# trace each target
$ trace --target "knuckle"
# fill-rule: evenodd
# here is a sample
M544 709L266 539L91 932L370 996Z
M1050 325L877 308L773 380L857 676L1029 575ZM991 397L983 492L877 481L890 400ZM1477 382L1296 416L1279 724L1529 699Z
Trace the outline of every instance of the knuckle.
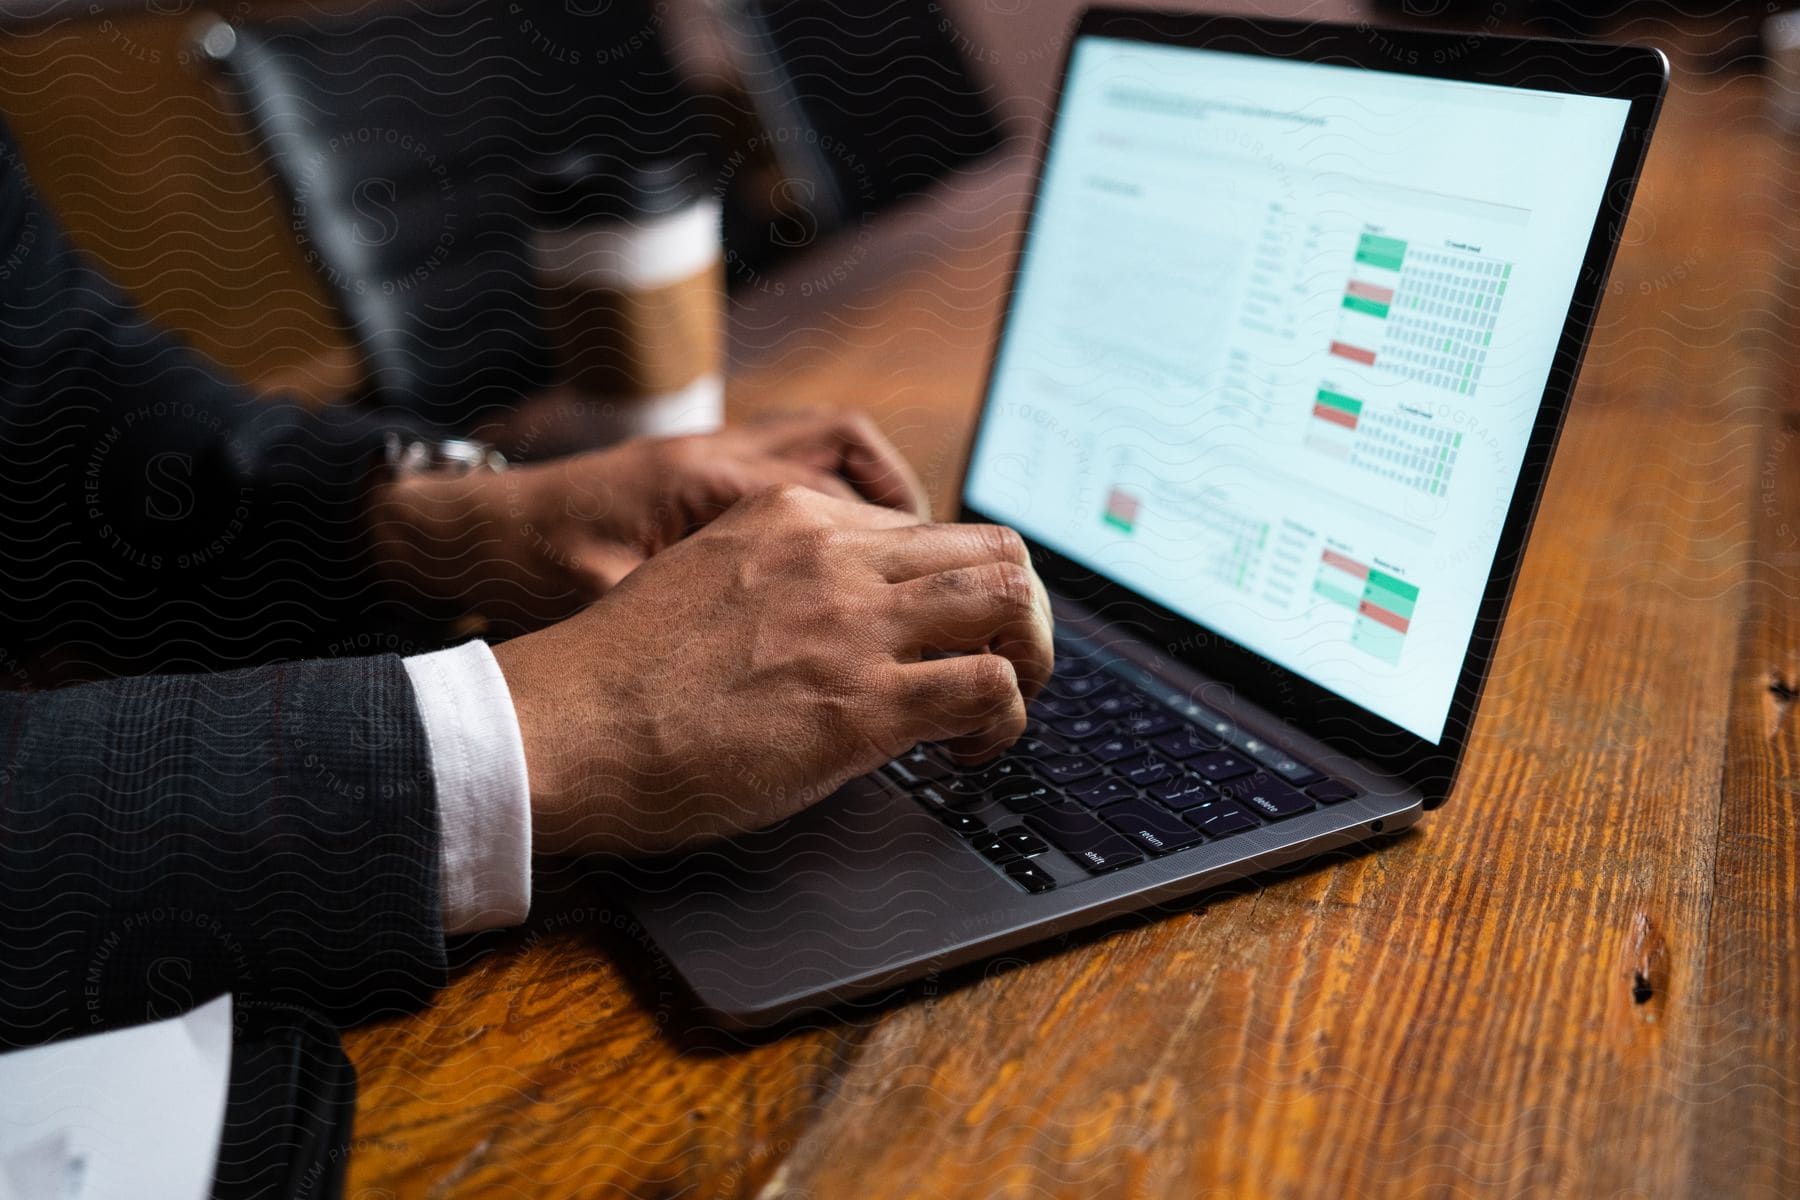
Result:
M783 481L771 485L772 500L780 506L803 511L809 491L800 484L790 481Z
M1008 703L1019 694L1016 674L1011 662L1002 656L990 653L970 655L971 663L969 668L971 693L986 704L997 707Z
M905 752L918 739L909 735L917 730L921 718L930 719L931 714L920 710L929 707L929 701L918 696L902 686L890 673L870 677L866 701L862 709L860 732L879 747L881 759L885 760Z
M979 579L978 573L970 568L956 568L941 572L931 578L930 582L932 586L949 596L958 596L970 591L977 586Z
M1029 569L1015 563L1006 562L994 566L992 573L992 584L995 595L1001 606L1011 617L1029 613L1035 606L1035 594Z
M1016 741L1026 730L1028 722L1025 706L1021 701L1014 700L1010 704L1004 720L999 727L1004 736L1009 740Z
M992 525L984 527L984 534L988 541L990 551L996 560L1025 566L1029 561L1028 553L1022 536L1009 526Z
M833 562L838 558L845 539L840 529L829 525L816 525L792 535L792 544L795 551L803 561L816 567Z
M753 497L758 506L777 514L797 516L806 512L806 488L791 482L778 482L761 487Z
M861 604L847 593L834 592L818 600L818 615L826 627L827 635L834 644L855 645L867 617Z
M744 498L747 503L761 509L773 509L779 505L778 493L779 489L777 485L767 485L756 488Z

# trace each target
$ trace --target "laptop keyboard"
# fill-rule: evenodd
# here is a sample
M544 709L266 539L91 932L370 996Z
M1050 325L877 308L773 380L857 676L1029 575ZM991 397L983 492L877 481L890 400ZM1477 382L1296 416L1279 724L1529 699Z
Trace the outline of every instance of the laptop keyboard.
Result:
M1027 734L1002 758L974 769L959 767L932 745L921 746L883 768L884 774L1020 887L1036 894L1057 886L1040 859L1054 847L1094 876L1235 835L1358 796L1357 789L1326 776L1277 746L1246 736L1222 715L1179 713L1084 655L1060 651L1054 678L1030 710ZM997 804L1010 815L996 823L977 814Z

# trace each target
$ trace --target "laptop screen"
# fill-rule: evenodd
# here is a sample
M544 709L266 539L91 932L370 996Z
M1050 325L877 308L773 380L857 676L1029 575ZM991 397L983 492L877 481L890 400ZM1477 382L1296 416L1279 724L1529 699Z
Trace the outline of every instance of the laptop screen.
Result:
M1436 744L1441 741L1507 511L1629 109L1630 102L1090 36L1077 41L966 484L965 501L1062 554Z

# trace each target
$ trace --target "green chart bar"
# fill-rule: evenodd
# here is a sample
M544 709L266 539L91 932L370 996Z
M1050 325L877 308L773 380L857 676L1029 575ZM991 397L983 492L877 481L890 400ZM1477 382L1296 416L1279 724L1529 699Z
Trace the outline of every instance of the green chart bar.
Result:
M1378 570L1371 569L1365 585L1364 598L1406 619L1411 619L1419 594L1419 588Z
M1407 246L1406 241L1365 233L1360 239L1355 258L1357 262L1396 271L1400 270Z
M1389 306L1359 297L1347 295L1343 299L1342 307L1380 318L1385 318L1389 312Z
M1316 393L1316 403L1336 409L1354 417L1359 415L1363 406L1362 401L1324 389L1319 389Z

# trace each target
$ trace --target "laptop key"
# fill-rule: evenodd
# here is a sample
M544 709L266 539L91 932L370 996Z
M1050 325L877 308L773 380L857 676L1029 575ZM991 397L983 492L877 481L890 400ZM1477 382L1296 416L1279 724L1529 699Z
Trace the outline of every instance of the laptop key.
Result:
M1267 819L1280 820L1314 808L1314 800L1267 772L1258 772L1253 775L1233 780L1221 786L1221 792L1241 806Z
M1154 855L1166 854L1198 844L1203 840L1201 832L1168 811L1141 798L1136 798L1101 809L1099 816L1116 830Z
M1036 772L1049 783L1066 785L1099 774L1100 767L1089 758L1068 754L1059 754L1039 760L1035 765Z
M1121 736L1113 736L1087 747L1085 753L1090 757L1102 763L1113 763L1136 756L1141 753L1142 747L1133 739Z
M1269 761L1266 765L1285 780L1297 786L1305 786L1324 778L1319 771L1305 763L1287 756L1277 756L1273 761Z
M1322 778L1319 772L1295 758L1284 749L1256 739L1246 739L1238 747L1249 754L1265 767L1287 781L1299 785L1309 784Z
M1183 817L1210 837L1218 838L1256 828L1258 824L1256 820L1234 804L1224 799L1215 799L1206 801L1184 810Z
M1188 764L1189 769L1216 783L1234 779L1250 774L1255 768L1254 764L1242 755L1229 751L1218 751L1201 756Z
M1322 803L1330 804L1343 802L1355 798L1360 794L1356 789L1336 780L1326 780L1304 789L1308 795Z
M1111 677L1089 666L1081 673L1072 672L1068 674L1054 673L1047 689L1053 696L1065 699L1081 699L1101 694L1115 685L1116 681Z
M1177 810L1184 809L1207 800L1218 798L1218 790L1202 778L1190 775L1172 777L1147 789L1147 793L1151 798L1164 805Z
M888 768L891 774L906 786L911 787L921 783L935 783L956 773L956 768L922 744L889 763Z
M988 832L970 839L970 845L981 855L998 864L1003 865L1019 856L1009 843L992 832Z
M1051 679L1051 685L1023 709L1032 721L1047 721L1056 716L1093 716L1094 705L1082 696L1060 696L1052 690L1056 681Z
M1034 829L1092 873L1101 873L1142 861L1143 855L1127 841L1087 810L1073 805L1053 804L1028 815L1026 820Z
M912 793L919 802L934 812L953 807L951 797L935 784L924 784L914 788Z
M1075 744L1046 728L1040 726L1027 729L1027 733L1016 742L1010 752L1011 756L1038 759L1052 756L1073 754L1079 749Z
M1049 849L1048 843L1029 830L1021 826L1011 826L993 831L995 835L1008 845L1016 857L1032 857L1045 852Z
M1075 697L1065 697L1045 692L1028 707L1028 715L1035 720L1045 722L1059 718L1092 718L1101 719L1095 711L1098 698L1093 696Z
M1055 885L1054 880L1041 866L1024 860L1016 860L1005 864L1004 869L1009 878L1029 892L1036 894L1046 892L1053 889Z
M1222 749L1224 744L1221 740L1203 730L1189 726L1153 738L1152 744L1161 753L1179 761L1183 761L1211 751Z
M1007 780L1028 778L1030 773L1027 763L1019 759L1008 757L1003 757L976 770L966 777L974 781L983 791L991 793L997 791Z
M934 783L952 773L948 767L929 757L922 756L916 751L890 761L880 770L908 790L926 783Z
M1114 770L1138 788L1149 787L1165 781L1174 776L1175 770L1168 762L1145 751L1137 757L1114 765Z
M1093 712L1106 719L1121 719L1143 711L1148 707L1149 701L1142 694L1121 685L1119 689L1100 696L1093 705Z
M1068 795L1091 808L1097 808L1137 796L1136 790L1122 780L1110 776L1089 779L1068 787Z
M995 799L1016 813L1028 813L1058 798L1060 793L1036 779L1018 780L1010 780L996 791Z
M1107 735L1113 731L1110 722L1095 716L1084 715L1080 716L1052 716L1045 722L1051 730L1077 744L1081 744Z
M925 785L915 790L914 795L918 801L954 831L969 836L986 832L986 827L983 822L966 811L968 804L966 798L950 796L939 785Z
M951 830L963 836L972 838L984 834L987 829L985 823L971 814L954 809L935 809L935 815Z
M1118 725L1120 732L1129 736L1142 739L1152 738L1166 733L1176 728L1178 723L1176 719L1165 711L1157 710L1148 711L1140 710L1130 714L1120 721Z
M951 775L931 785L944 797L950 806L975 807L987 798L990 789L972 775Z
M909 791L923 782L919 777L896 761L891 761L879 769L877 774L897 784L901 789Z

